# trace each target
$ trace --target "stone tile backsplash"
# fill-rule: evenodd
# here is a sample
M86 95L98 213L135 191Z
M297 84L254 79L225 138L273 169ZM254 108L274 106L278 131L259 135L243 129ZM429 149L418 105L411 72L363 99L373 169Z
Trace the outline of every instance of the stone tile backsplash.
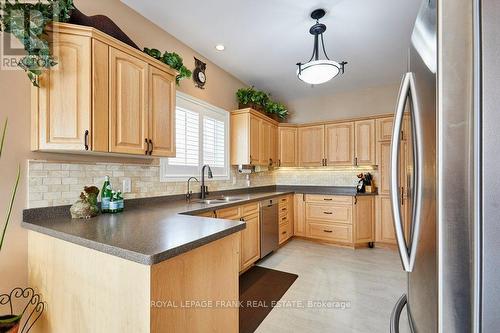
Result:
M127 199L180 194L186 193L187 187L186 182L160 182L160 166L145 164L95 163L74 163L34 160L29 160L28 165L29 188L28 193L28 208L46 207L71 204L77 200L84 186L94 185L101 188L105 176L109 175L113 187L121 190L122 183L124 178L131 178L132 192L123 194ZM360 171L341 171L306 169L302 170L296 169L279 169L274 171L259 172L248 176L250 187L273 185L307 185L330 186L355 186L357 182L356 174ZM235 168L231 168L230 180L220 180L207 182L211 191L234 189L248 187L247 176L239 174ZM197 184L193 184L194 192L198 190ZM373 174L377 177L376 170Z

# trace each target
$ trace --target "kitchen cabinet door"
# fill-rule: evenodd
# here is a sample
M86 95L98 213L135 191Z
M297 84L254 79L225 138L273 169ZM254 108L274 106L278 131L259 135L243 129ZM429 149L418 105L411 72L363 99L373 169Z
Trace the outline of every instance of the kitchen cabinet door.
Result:
M377 141L390 141L392 137L393 125L394 117L386 117L382 118L376 119L376 123Z
M376 242L379 242L389 244L396 244L396 239L394 227L393 217L390 197L385 195L379 195L376 199Z
M297 128L291 127L280 127L279 130L279 166L288 167L293 167L297 165Z
M278 149L279 149L278 144L278 126L277 126L273 124L271 126L271 134L270 145L271 153L270 157L271 161L271 165L275 167L279 166L279 162Z
M377 161L380 179L377 185L379 194L389 195L390 187L390 157L391 141L384 141L382 142L378 142L377 147Z
M57 65L40 76L39 88L33 88L34 100L33 120L32 147L35 150L61 150L80 151L91 150L91 140L92 134L91 121L92 117L91 74L91 38L84 36L80 36L64 34L52 34L51 41L52 52L58 61Z
M355 122L355 165L374 165L376 160L375 151L375 120L364 120Z
M260 235L259 214L254 214L249 216L242 218L246 224L246 228L241 231L241 241L240 258L241 256L240 265L241 263L240 271L244 270L250 266L259 259L260 255Z
M150 65L149 78L149 138L151 142L152 155L162 157L175 157L175 77Z
M348 165L350 166L354 164L354 122L325 125L325 157L327 160L327 165Z
M318 125L316 126L312 126L300 127L298 130L299 161L299 166L323 166L324 154L324 149L325 137L324 133L325 125Z
M140 155L144 155L147 149L148 129L148 65L147 63L117 49L110 48L110 97L111 115L110 119L111 133L110 152Z
M355 226L354 235L355 243L365 243L374 241L374 228L375 216L374 218L375 207L374 198L369 196L360 196L356 198L354 208L354 216Z
M259 165L262 159L261 154L262 156L261 147L261 126L262 120L255 116L250 114L249 117L250 117L249 124L250 128L249 132L250 138L249 137L250 143L250 164Z
M260 154L259 165L266 166L271 165L271 159L272 151L271 147L272 129L272 125L265 121L261 121L260 126Z
M303 194L294 194L294 201L293 205L294 211L294 216L293 220L294 224L293 230L293 234L297 236L306 236L306 232L305 209L305 203Z

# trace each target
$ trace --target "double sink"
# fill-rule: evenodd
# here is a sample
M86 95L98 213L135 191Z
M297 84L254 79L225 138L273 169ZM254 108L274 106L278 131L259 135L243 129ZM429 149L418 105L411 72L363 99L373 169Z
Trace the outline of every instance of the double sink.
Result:
M205 204L209 205L212 205L226 203L244 200L242 198L234 197L227 197L223 196L225 197L220 197L207 199L203 199L194 201L192 202Z

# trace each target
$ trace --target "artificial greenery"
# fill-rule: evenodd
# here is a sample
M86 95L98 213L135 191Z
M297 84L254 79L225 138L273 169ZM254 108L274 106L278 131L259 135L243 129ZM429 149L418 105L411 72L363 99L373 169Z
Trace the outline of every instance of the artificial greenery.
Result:
M176 78L176 82L178 85L181 79L186 78L191 78L192 72L183 65L183 59L178 54L174 52L170 52L166 51L163 55L158 49L154 49L144 48L144 52L149 55L156 59L161 61L179 72Z
M35 2L21 2L17 0L12 1L7 0L0 2L0 31L10 33L22 43L27 54L18 62L18 66L25 70L29 78L33 85L38 86L38 80L44 69L49 69L57 64L51 53L45 32L47 24L54 21L61 22L67 22L70 17L70 12L74 9L73 0L47 0Z
M16 179L11 196L9 200L4 226L1 232L0 241L0 251L1 251L5 236L6 232L10 219L13 207L14 202L18 187L20 178L20 166L18 166L17 175ZM7 124L8 122L6 118L3 128L0 140L0 156L1 158L4 143L7 129Z
M272 100L270 94L257 90L253 86L248 88L242 88L237 91L236 95L238 102L241 106L247 106L259 109L269 114L273 114L281 119L285 119L288 115L288 111L285 105L281 103Z

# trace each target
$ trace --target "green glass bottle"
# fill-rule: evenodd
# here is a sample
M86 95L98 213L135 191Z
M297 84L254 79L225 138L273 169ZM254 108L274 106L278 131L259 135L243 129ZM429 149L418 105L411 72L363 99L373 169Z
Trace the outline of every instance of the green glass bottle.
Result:
M118 194L114 191L112 191L112 194L109 205L109 213L114 214L119 212L119 201L117 195Z
M109 212L109 208L112 195L112 190L111 185L109 180L109 176L105 176L105 179L101 193L101 210L104 214Z
M118 210L119 212L123 212L124 208L124 199L122 195L121 191L117 191L118 206Z

